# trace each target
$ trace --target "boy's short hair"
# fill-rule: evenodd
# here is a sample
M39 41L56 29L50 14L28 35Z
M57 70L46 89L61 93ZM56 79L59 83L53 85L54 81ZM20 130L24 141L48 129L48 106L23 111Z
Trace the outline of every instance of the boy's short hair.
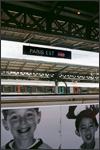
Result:
M5 120L7 120L7 117L9 109L4 109L6 110L2 110L2 114L3 114ZM35 109L35 110L38 114L39 109L40 108L32 108ZM24 107L24 109L25 109L25 108Z
M97 128L98 126L98 125L95 113L89 109L85 110L84 110L79 113L76 118L75 125L77 131L79 131L79 127L80 123L83 118L89 118L93 120Z

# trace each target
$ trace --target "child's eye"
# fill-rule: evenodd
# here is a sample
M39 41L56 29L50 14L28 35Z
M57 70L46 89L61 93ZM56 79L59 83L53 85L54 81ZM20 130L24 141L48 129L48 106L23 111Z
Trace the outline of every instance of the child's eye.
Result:
M17 120L18 118L18 116L12 116L11 119L13 120Z
M92 124L89 126L92 127L94 125Z
M29 113L25 116L30 117L35 116L31 113Z
M84 130L87 128L83 127L80 129Z

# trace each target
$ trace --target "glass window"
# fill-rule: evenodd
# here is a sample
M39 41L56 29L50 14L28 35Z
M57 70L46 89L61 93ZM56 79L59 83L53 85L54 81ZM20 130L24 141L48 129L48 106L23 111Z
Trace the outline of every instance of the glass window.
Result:
M6 86L6 84L3 88L4 93L8 93L11 92L11 86Z

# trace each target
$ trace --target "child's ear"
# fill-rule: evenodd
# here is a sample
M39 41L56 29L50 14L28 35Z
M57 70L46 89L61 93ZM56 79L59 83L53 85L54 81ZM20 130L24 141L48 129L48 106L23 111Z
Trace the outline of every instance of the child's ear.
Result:
M75 131L76 135L79 136L80 136L80 134L76 129Z
M41 119L41 112L38 112L38 117L37 122L39 125L39 123Z
M98 127L95 127L95 131L97 131Z
M8 132L9 128L6 120L2 119L2 122L4 127Z

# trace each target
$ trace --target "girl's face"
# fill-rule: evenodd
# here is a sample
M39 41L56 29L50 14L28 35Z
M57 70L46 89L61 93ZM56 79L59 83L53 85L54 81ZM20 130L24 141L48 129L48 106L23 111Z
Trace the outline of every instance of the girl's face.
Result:
M41 113L39 111L38 115L36 111L34 110L36 109L15 109L13 110L9 110L8 112L7 121L5 122L6 126L6 129L10 130L15 139L22 139L33 138L33 135L37 125L39 122L41 117Z
M82 138L84 142L84 143L89 144L90 144L94 141L95 135L95 131L97 130L97 126L96 128L94 121L90 118L83 118L80 123L79 128L79 133Z

